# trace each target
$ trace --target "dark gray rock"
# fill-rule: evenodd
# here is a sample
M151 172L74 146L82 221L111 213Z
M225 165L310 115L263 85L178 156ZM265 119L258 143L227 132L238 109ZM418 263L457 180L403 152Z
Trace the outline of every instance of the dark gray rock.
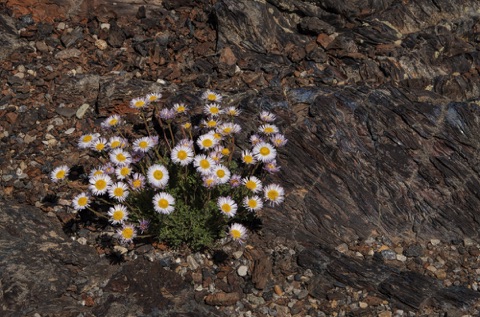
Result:
M313 270L318 275L313 278L314 283L310 294L317 297L325 296L321 289L321 285L332 285L340 283L356 288L365 289L378 294L381 298L386 298L398 307L408 310L417 310L427 305L432 305L443 310L458 309L466 309L480 299L480 294L464 286L444 288L440 281L415 272L402 271L379 262L368 260L364 261L346 256L327 249L316 248L303 250L298 257L299 265Z
M165 269L157 262L149 262L140 259L119 265L111 264L104 258L100 258L93 247L79 244L66 236L62 231L60 222L31 206L1 201L0 209L0 315L7 317L20 317L34 315L61 317L82 315L87 316L157 316L161 311L163 316L224 316L206 305L195 301L191 285L174 272Z

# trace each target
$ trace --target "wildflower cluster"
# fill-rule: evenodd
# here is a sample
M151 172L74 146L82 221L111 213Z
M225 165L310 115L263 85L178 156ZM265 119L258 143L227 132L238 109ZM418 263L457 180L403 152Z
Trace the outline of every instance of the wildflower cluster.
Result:
M72 206L75 211L90 210L97 215L108 219L110 223L118 228L117 236L122 243L128 243L138 236L153 236L176 247L184 243L194 249L199 249L210 245L217 239L222 237L226 229L231 239L243 243L247 237L247 228L240 223L247 223L267 204L274 206L284 201L284 189L278 184L265 182L267 176L280 170L277 160L277 150L285 145L287 141L274 123L275 114L265 111L260 113L258 130L248 135L246 148L241 149L236 140L247 135L236 121L242 110L235 107L222 105L222 96L209 90L202 94L202 109L191 109L186 103L177 103L170 107L162 106L160 93L150 94L145 97L132 99L129 106L137 110L144 125L140 132L127 129L123 117L114 114L101 123L101 133L91 133L81 136L78 142L79 149L89 149L101 164L90 170L88 177L88 189L72 198ZM67 179L70 169L66 166L59 166L51 172L52 181L59 182ZM99 211L99 206L104 206L103 211Z

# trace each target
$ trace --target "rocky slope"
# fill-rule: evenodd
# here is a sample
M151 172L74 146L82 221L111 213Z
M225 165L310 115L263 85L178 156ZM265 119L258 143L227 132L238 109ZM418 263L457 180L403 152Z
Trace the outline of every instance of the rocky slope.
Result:
M0 78L3 87L0 102L0 136L2 212L2 251L0 275L5 313L16 316L36 313L54 317L60 305L69 314L115 315L116 309L135 315L184 314L177 297L199 314L274 315L405 315L476 314L478 264L479 186L479 78L480 4L474 0L367 1L186 1L112 2L52 0L33 6L26 1L7 0L1 4L0 27ZM193 103L205 88L218 90L244 111L244 120L261 109L274 111L290 142L281 156L282 171L278 177L287 189L287 201L279 208L268 208L262 213L263 227L251 241L252 249L220 263L197 254L197 267L180 254L177 266L157 266L163 249L128 250L128 261L116 267L97 257L94 249L99 235L90 225L72 235L86 240L81 248L61 232L73 218L66 205L71 193L54 191L47 174L60 163L80 166L88 160L75 149L76 139L110 113L127 113L130 98L160 89L167 99L181 94ZM179 282L161 286L163 295L141 295L143 288L158 289L147 282L151 274ZM263 286L252 282L253 276L267 276ZM238 275L240 266L249 266L248 275ZM52 291L47 299L41 289L47 284ZM32 272L40 270L42 278L31 281ZM49 235L37 229L46 225ZM48 280L54 271L59 280ZM135 276L136 282L126 282L129 276ZM26 297L30 304L20 306ZM224 307L217 310L206 304Z

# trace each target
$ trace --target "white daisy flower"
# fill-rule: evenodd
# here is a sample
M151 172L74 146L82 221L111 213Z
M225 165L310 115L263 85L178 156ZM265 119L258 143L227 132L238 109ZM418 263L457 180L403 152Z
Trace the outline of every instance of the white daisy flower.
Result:
M216 103L212 103L204 106L204 112L206 115L214 117L218 116L223 113L222 112L220 105Z
M273 113L266 111L262 111L259 116L260 116L260 119L264 122L270 123L274 121L275 121L276 117Z
M159 101L160 98L161 100L162 94L160 93L149 93L148 95L147 93L145 100L148 102L155 102Z
M105 129L107 129L115 127L119 125L121 121L120 122L121 118L119 115L115 114L114 114L105 119L101 124L101 127Z
M120 148L118 148L112 151L111 151L109 155L111 162L118 166L123 166L128 165L132 163L132 158L131 154L127 152Z
M254 146L262 142L266 142L259 136L260 135L254 134L252 136L251 134L250 141L251 145Z
M263 202L259 196L255 195L251 197L245 197L243 200L243 206L249 210L250 211L257 211L262 209L263 207Z
M241 110L233 106L231 106L226 109L225 108L225 113L230 116L232 117L239 116L241 114Z
M130 166L126 165L124 166L120 166L115 169L115 175L116 175L118 179L122 180L126 178L131 174L132 170Z
M280 166L277 165L276 160L271 160L273 161L265 162L263 168L263 169L267 171L267 172L271 174L276 173L280 171Z
M214 148L214 152L218 152L223 156L227 156L231 153L230 149L226 148L228 147L221 146L217 146Z
M91 144L91 149L92 149L97 152L101 152L105 150L106 150L108 144L106 139L102 137L95 139Z
M185 138L178 141L178 145L181 146L183 146L191 148L193 151L194 143L191 139Z
M203 186L207 188L212 188L219 184L219 180L217 176L212 173L208 173L210 174L204 174L202 178Z
M195 156L193 164L201 174L205 175L211 172L212 168L215 164L215 162L209 157L203 154L202 154Z
M86 134L84 135L83 135L79 138L78 145L79 148L90 148L92 144L99 136L98 134Z
M148 105L148 101L144 98L133 98L130 103L130 107L136 109L141 109L147 106Z
M228 196L226 197L219 197L217 201L217 205L222 213L228 216L228 217L232 217L235 216L238 207L234 200Z
M126 244L131 242L136 236L137 235L136 230L134 226L129 224L124 224L122 228L118 229L116 233L117 238L119 238L123 244Z
M242 225L237 223L233 223L229 228L228 233L231 238L235 241L240 242L238 243L243 244L245 241L248 235L247 234L247 229Z
M219 184L224 184L228 182L230 178L231 174L231 173L227 167L223 165L219 164L220 165L216 165L213 169L212 172L219 180Z
M192 128L192 124L189 122L187 122L181 125L183 129L188 130Z
M261 180L254 176L249 176L251 177L244 178L242 181L245 187L254 193L261 191L263 186L262 185Z
M76 211L85 209L85 208L89 207L90 203L90 197L84 192L81 193L77 195L72 199L72 203L73 207Z
M258 132L261 133L268 135L271 135L275 133L278 133L279 131L278 127L272 124L266 124L262 125L258 128Z
M208 102L221 102L222 98L222 96L221 95L210 90L206 90L202 95L202 99L203 99Z
M108 189L108 193L110 197L120 202L124 202L127 197L129 193L128 188L126 184L122 182L116 182L118 183L111 184Z
M65 179L68 175L70 170L66 165L61 165L63 166L56 167L51 173L51 179L53 182L57 182Z
M206 127L210 129L213 129L217 127L217 126L222 122L214 118L211 118L207 120L202 120L202 122L200 124L201 127L205 126Z
M114 136L109 139L108 144L109 148L112 149L120 148L124 148L127 146L128 142L123 138L118 136Z
M252 151L256 159L262 162L266 162L274 160L276 156L276 149L270 144L266 142L261 142L254 147Z
M288 141L283 134L280 134L278 133L271 136L270 140L274 146L278 148L279 147L284 147L287 142Z
M223 158L223 154L219 151L214 151L216 150L212 151L207 155L217 164L220 164L221 159Z
M162 165L158 164L153 164L155 165L150 166L147 172L147 175L149 183L153 186L159 188L163 188L167 185L169 178L169 174L167 169Z
M209 150L214 148L218 143L218 142L213 133L206 133L208 134L201 135L197 140L197 145L203 150Z
M226 122L228 123L224 123L218 126L217 131L219 133L222 135L230 135L235 134L241 131L241 129L240 125L230 122Z
M256 163L256 160L254 156L251 151L247 150L243 150L245 151L242 151L242 156L241 158L243 163L248 164L246 165L251 165Z
M144 188L145 184L145 178L142 174L136 173L135 173L129 181L130 188L134 191L138 191Z
M89 178L91 178L98 175L102 175L105 174L104 170L100 167L92 169L89 175Z
M116 224L122 224L126 221L128 220L128 213L127 209L124 205L118 204L117 204L112 207L109 208L108 214L110 217L110 222L115 225Z
M111 178L107 175L105 174L101 174L103 175L96 175L89 179L89 184L90 182L89 188L95 196L96 195L100 195L105 194L108 190L109 186L112 182Z
M149 151L155 144L154 140L150 137L143 137L134 141L133 146L133 150L145 153Z
M173 196L165 192L160 192L162 193L157 193L153 198L154 209L159 213L164 214L169 214L174 211L175 200Z
M272 206L280 203L284 201L284 189L280 186L276 184L271 184L263 188L264 195L265 201L269 201Z
M177 103L173 105L173 108L177 114L183 114L187 113L188 109L188 107L183 103Z
M178 145L173 148L173 149L171 153L171 158L174 163L179 164L182 166L185 166L192 162L194 158L193 157L193 152L190 146Z

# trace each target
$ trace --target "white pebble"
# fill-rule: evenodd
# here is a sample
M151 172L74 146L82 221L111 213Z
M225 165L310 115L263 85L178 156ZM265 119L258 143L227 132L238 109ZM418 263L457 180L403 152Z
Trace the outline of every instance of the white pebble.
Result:
M248 271L248 267L244 265L240 266L237 270L237 274L242 277L246 276Z

